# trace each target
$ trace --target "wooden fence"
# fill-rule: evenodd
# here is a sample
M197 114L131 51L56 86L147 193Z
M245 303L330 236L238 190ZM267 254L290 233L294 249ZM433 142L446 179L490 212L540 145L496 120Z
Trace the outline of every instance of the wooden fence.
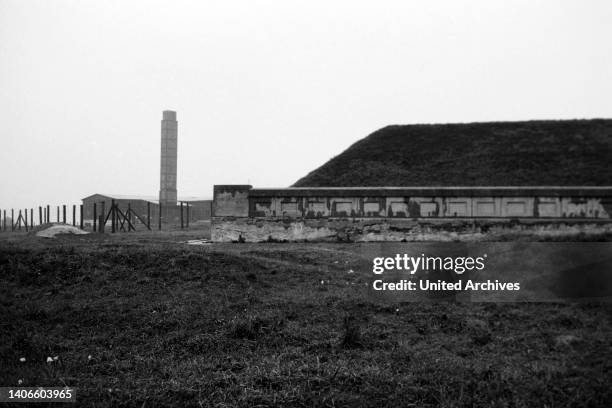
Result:
M163 225L170 224L163 220L164 209L161 204L157 204L157 220L152 218L151 203L147 203L147 211L146 215L138 213L131 208L131 204L127 202L127 208L122 210L116 202L112 199L110 209L106 210L102 204L99 209L97 203L93 203L93 217L92 222L85 225L83 216L84 212L83 204L71 206L72 214L66 212L71 208L66 205L57 205L54 218L51 205L39 206L35 212L35 208L5 209L0 209L0 231L29 231L38 226L54 223L58 223L70 225L84 229L91 227L92 232L108 233L136 231L136 226L140 225L150 231L156 228L161 231ZM180 205L173 209L180 220L180 228L185 229L190 227L190 205L180 201ZM107 225L110 220L110 227L107 232Z

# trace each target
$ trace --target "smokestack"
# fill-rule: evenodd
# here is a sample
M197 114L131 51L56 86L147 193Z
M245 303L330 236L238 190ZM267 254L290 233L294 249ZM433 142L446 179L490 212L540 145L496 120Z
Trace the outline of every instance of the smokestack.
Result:
M162 205L167 206L176 206L177 202L177 131L178 123L176 119L176 112L167 110L163 112L163 117L161 123L161 154L160 177L160 185L159 200Z

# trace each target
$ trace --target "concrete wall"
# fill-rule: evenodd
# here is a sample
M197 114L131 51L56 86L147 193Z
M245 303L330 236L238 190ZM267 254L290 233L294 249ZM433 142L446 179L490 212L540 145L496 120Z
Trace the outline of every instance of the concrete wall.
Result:
M253 187L249 185L215 185L213 195L213 217L220 217L229 216L238 217L249 217L249 192Z
M320 239L328 234L334 235L338 230L339 223L384 219L383 225L391 225L402 220L453 219L473 220L492 219L506 220L525 219L551 220L568 218L609 220L612 213L612 187L467 187L423 188L317 188L259 189L244 185L232 186L215 186L213 209L213 239L223 241L238 239L235 235L257 240L279 233L283 240ZM309 220L328 220L327 224L312 224ZM292 232L288 234L286 222L292 222ZM277 220L283 220L286 224L278 225ZM239 219L259 220L251 222Z
M559 218L569 217L584 218L610 218L612 197L581 197L519 196L399 196L395 195L385 196L333 196L314 195L310 196L293 195L289 189L281 189L274 196L260 194L254 189L249 192L244 190L234 191L223 185L226 190L225 195L218 194L219 205L223 212L218 212L218 216L245 216L246 206L248 201L248 217L313 218L344 217L381 217L398 218L483 217L487 218L496 217L510 218L514 217ZM543 194L551 193L544 190ZM240 213L234 211L239 208Z
M370 219L360 218L355 220L338 218L303 219L258 218L240 217L221 217L213 219L211 226L211 239L216 242L305 242L310 241L327 242L418 241L485 241L497 237L525 236L531 239L534 235L551 237L567 234L592 233L612 233L612 222L605 220L573 219L561 220L526 218L519 222L515 220L502 218L478 219L456 218L396 219L384 218Z

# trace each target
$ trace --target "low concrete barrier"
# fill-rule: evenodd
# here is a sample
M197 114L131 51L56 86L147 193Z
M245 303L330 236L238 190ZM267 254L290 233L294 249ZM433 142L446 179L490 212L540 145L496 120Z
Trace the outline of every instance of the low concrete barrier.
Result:
M249 241L253 242L270 240L295 241L342 240L345 235L347 240L377 241L382 240L424 240L457 239L451 234L485 233L492 228L514 228L519 224L534 228L543 225L578 225L584 228L587 224L598 229L612 221L612 187L416 187L412 188L380 187L255 189L248 185L224 185L214 187L212 241Z

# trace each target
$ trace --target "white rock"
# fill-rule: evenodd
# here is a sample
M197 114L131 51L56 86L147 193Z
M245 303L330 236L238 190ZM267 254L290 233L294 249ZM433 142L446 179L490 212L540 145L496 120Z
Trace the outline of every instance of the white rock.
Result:
M69 225L57 224L36 233L36 236L40 237L51 238L55 238L56 235L61 234L89 234L89 232L82 230L77 227Z

